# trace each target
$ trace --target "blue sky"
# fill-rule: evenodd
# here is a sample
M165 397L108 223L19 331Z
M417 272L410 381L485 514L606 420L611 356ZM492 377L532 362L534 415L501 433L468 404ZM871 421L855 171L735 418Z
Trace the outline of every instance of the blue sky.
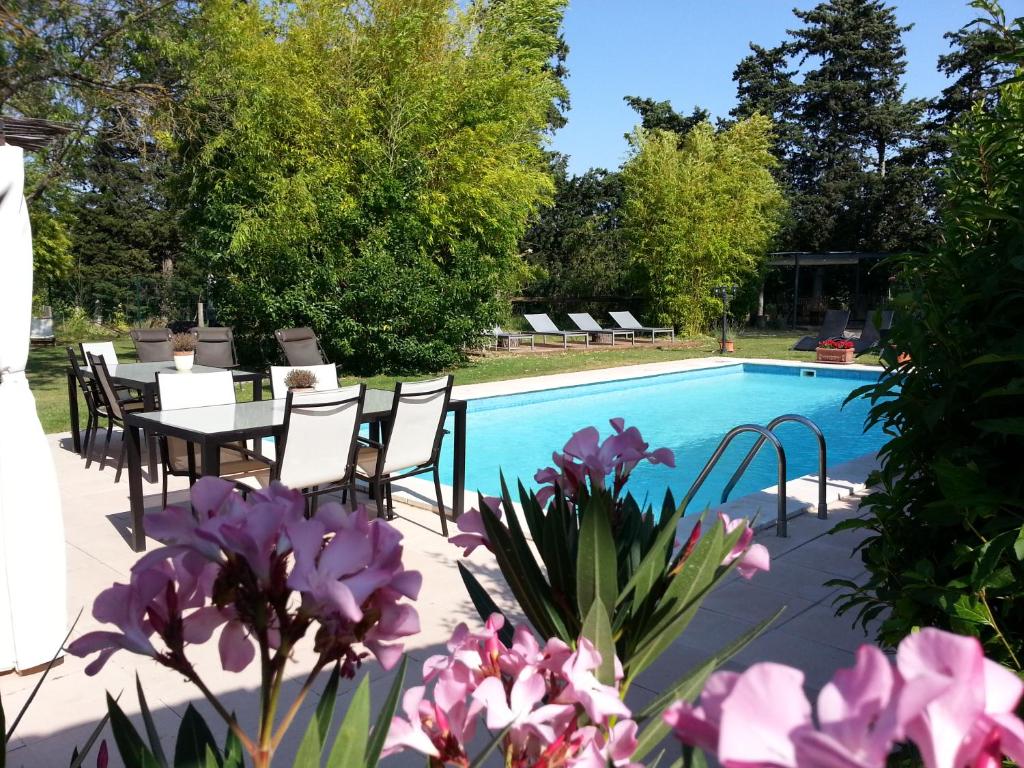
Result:
M552 148L570 155L570 173L581 173L591 167L617 168L627 153L623 135L631 129L639 117L622 100L626 94L671 101L677 111L688 113L696 103L710 110L713 116L725 115L735 102L735 85L730 78L737 62L747 54L750 40L769 48L784 39L786 29L798 26L792 7L812 8L817 0L571 0L565 19L565 36L570 47L568 84L572 103L568 125L555 135ZM949 48L942 36L975 18L978 13L959 0L894 0L899 23L915 25L903 38L908 54L907 95L927 98L939 92L946 81L935 69L937 57ZM1008 17L1024 15L1024 0L1003 0Z

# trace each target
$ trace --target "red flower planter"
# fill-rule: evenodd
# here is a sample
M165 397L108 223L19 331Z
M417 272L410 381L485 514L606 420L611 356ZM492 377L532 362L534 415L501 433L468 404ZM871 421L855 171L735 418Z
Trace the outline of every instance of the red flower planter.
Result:
M838 364L849 364L853 363L854 357L854 345L852 341L839 339L835 340L830 339L823 342L816 348L816 361L821 363Z

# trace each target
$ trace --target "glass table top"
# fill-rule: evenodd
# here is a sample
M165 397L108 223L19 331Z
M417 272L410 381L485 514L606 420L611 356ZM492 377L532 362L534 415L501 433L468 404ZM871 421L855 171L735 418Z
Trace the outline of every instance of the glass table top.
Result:
M218 372L226 370L230 371L234 379L253 379L259 377L258 373L235 369L225 369L198 365L194 365L190 371L183 372L177 370L173 361L162 361L143 363L121 363L114 365L108 365L108 370L112 379L122 382L131 382L144 385L155 384L157 372L163 375L189 375ZM88 366L84 366L83 371L91 372Z

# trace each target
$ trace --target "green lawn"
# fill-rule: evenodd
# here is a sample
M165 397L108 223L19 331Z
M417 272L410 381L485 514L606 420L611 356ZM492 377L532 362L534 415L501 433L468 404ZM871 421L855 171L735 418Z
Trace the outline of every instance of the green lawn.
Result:
M534 355L518 354L499 354L472 357L468 363L453 370L457 384L467 384L532 376L717 355L719 342L709 336L675 342L652 344L638 341L636 346L583 350L571 349L565 352L547 352ZM69 423L65 371L67 360L64 343L59 343L54 347L36 347L31 350L27 372L36 398L38 413L46 433L68 431ZM814 353L793 352L790 348L798 336L790 333L748 333L736 337L736 356L800 360L813 360ZM126 360L135 359L131 340L123 336L114 342L119 355ZM388 388L401 377L377 376L366 380L369 386ZM84 414L84 402L79 407Z

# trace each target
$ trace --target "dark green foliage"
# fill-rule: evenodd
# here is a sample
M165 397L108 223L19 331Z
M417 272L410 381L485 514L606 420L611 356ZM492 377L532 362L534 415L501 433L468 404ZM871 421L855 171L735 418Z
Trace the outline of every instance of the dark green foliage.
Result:
M624 101L640 115L642 128L649 130L663 130L678 134L682 138L696 126L709 120L710 112L696 105L689 116L676 112L668 101L656 101L650 98L644 98L633 96L625 96ZM631 134L626 134L628 140Z
M525 291L531 295L548 298L585 300L591 297L628 295L629 263L621 232L621 211L624 191L620 174L602 169L592 169L580 176L566 177L564 158L553 167L556 186L553 204L541 210L522 242L523 249L531 251L526 258L538 271Z
M829 0L807 10L793 11L802 25L791 31L789 40L774 48L755 46L734 72L740 100L732 115L743 118L758 111L774 119L780 164L777 176L788 188L791 203L790 224L781 236L781 248L788 250L868 250L895 251L921 247L932 239L926 193L930 174L923 151L923 102L905 99L901 81L906 65L902 34L910 28L898 26L893 9L879 0ZM803 79L793 79L797 70Z
M952 133L952 155L946 170L942 244L925 255L896 260L907 289L897 305L899 319L891 337L895 349L909 354L911 361L893 365L879 383L859 392L873 401L870 420L882 424L893 437L881 450L882 469L869 481L879 486L865 502L869 517L845 524L871 533L860 551L870 575L861 585L849 583L842 610L854 610L864 622L880 616L879 640L891 647L917 626L934 626L980 637L987 655L1021 671L1024 647L1024 452L1024 155L1019 147L1024 130L1024 83L1004 85L997 105L976 105ZM1017 26L1008 36L1020 62L1024 60L1024 30Z

